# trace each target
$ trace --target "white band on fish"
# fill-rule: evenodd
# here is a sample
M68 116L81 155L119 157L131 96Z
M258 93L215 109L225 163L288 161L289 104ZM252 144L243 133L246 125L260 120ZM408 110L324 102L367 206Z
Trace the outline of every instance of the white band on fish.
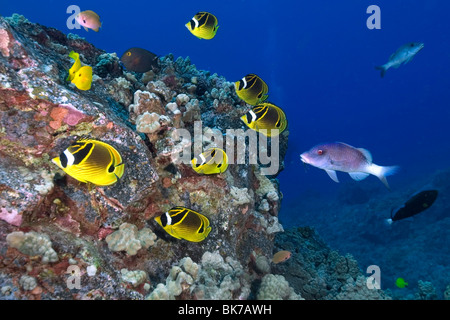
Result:
M67 159L67 163L66 167L72 166L75 160L74 156L66 149L64 152L64 156L65 155Z

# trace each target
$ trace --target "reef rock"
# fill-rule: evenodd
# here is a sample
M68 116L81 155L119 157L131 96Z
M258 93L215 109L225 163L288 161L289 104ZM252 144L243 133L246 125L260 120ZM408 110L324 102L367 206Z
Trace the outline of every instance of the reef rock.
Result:
M230 164L227 171L219 175L199 175L191 167L189 161L177 162L174 157L182 151L196 147L219 146L220 138L197 143L194 138L214 135L224 137L228 130L248 130L238 119L250 109L234 92L234 85L218 75L196 69L188 57L175 59L171 54L160 58L160 68L144 75L128 72L121 67L116 53L107 53L79 37L30 22L22 16L15 15L9 18L0 17L0 285L3 297L21 299L142 299L168 278L178 281L171 271L176 264L187 259L201 271L195 293L184 293L181 298L210 297L221 294L208 291L201 275L208 275L210 260L202 264L202 257L210 251L227 266L222 272L227 284L226 298L239 299L250 297L251 281L259 279L250 262L254 250L271 255L275 234L283 230L277 218L281 200L275 173L269 177L262 176L259 163L249 163L247 154L244 163ZM50 161L82 136L110 143L122 154L126 172L117 184L101 187L82 183L67 175ZM200 212L210 219L212 230L207 239L198 244L173 238L154 222L155 217L180 204ZM73 61L68 55L72 50L79 53L82 64L94 67L91 90L82 91L66 80ZM288 134L287 130L280 138L280 172L282 168ZM177 129L184 129L191 137L182 137ZM124 226L132 226L130 234L124 234ZM245 291L238 290L240 282L246 282ZM239 266L239 276L234 269L230 265Z

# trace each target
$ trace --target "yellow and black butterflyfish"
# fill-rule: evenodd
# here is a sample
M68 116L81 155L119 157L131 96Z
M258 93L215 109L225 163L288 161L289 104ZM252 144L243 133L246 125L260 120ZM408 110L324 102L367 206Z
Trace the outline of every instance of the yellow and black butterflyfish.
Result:
M267 85L260 77L255 74L248 74L240 80L235 83L235 88L236 92L240 99L244 100L247 103L254 106L264 101L268 98L267 94L269 89Z
M65 172L80 182L89 183L101 186L107 186L115 183L123 176L125 166L123 162L120 154L115 148L108 144L100 141L89 139L82 139L75 142L65 150L57 157L53 158L52 162L59 166Z
M241 119L248 127L269 137L277 135L281 133L286 129L287 125L287 121L286 116L283 110L277 106L273 104L269 103L262 103L254 107L241 118Z
M172 236L178 239L184 239L193 242L199 242L204 240L210 233L211 229L209 221L207 217L193 210L178 205L162 215L155 218L156 222L168 233Z
M207 12L198 12L189 22L185 24L187 28L192 34L201 39L211 39L215 36L218 29L218 21L216 17L212 14Z
M193 169L198 173L203 174L216 174L221 173L226 171L228 166L228 158L224 150L217 148L209 148L208 150L193 158L191 161Z

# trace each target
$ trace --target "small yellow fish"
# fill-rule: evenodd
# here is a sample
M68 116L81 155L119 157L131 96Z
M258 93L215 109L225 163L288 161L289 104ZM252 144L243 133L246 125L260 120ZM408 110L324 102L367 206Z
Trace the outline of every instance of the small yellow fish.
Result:
M193 242L199 242L204 240L209 234L211 230L209 220L203 215L193 210L181 206L177 206L160 216L155 218L156 222L168 233L172 236L178 239L184 239Z
M272 262L276 264L283 262L287 260L291 257L291 252L289 251L283 250L274 254L273 259L272 257Z
M76 15L75 19L80 25L84 27L84 28L87 32L89 28L97 32L98 32L100 27L102 26L102 23L100 22L100 18L95 12L90 10L86 10Z
M91 88L92 78L93 76L92 71L92 67L88 66L83 66L75 73L74 77L71 82L74 83L77 88L81 90L88 90Z
M397 278L396 282L396 286L399 288L404 288L409 285L408 284L403 278L402 278Z
M81 139L72 144L57 157L53 158L52 162L59 166L65 172L80 182L91 183L101 186L107 186L116 183L123 175L125 167L120 154L115 148L108 144L100 141L89 139Z
M76 61L72 64L72 66L69 70L69 75L67 79L67 81L72 81L74 78L76 73L81 67L81 62L79 57L79 53L77 53L73 51L72 50L69 54L69 57Z
M263 103L258 105L251 109L248 113L241 117L241 119L248 127L269 137L277 135L281 133L286 129L287 125L287 120L285 114L282 109L275 105L270 103ZM279 130L272 130L277 129Z
M198 12L189 22L185 24L185 25L191 33L200 39L211 39L215 36L218 29L218 21L216 17L210 13L206 12Z
M194 158L191 161L193 169L198 173L203 174L214 174L221 173L226 171L228 166L228 158L224 150L217 148L209 148L208 150Z
M258 76L254 74L248 74L240 80L235 83L235 88L236 92L240 99L244 100L247 103L251 105L256 105L264 101L268 98L268 87L266 83Z

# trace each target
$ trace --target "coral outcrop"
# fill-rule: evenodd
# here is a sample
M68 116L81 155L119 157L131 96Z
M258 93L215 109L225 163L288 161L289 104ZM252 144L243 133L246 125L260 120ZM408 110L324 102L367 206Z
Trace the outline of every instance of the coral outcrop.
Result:
M319 247L314 249L306 243L293 244L298 235L286 233L293 238L277 244L296 253L284 266L270 266L276 235L285 232L278 219L282 196L275 176L282 170L288 135L287 129L279 138L279 167L269 175L264 174L260 159L262 152L252 151L244 152L252 141L251 131L238 119L251 108L237 97L233 83L215 74L197 69L188 57L175 59L171 54L160 57L159 67L144 74L137 74L123 70L116 53L106 53L81 38L30 22L21 15L0 19L0 299L184 299L320 299L332 294L336 298L341 288L356 280L359 272L355 261ZM67 175L50 161L80 137L89 137L110 143L121 153L126 171L118 183L105 187L84 184ZM153 219L175 206L189 207L208 217L213 229L204 241L197 243L176 239L164 231ZM220 175L198 175L189 164L195 153L210 146L226 148L230 159L237 159ZM93 67L93 82L90 91L80 91L66 80L72 61L68 55L72 50L79 53L82 63ZM259 150L265 151L276 145L270 141L264 146L258 141ZM322 264L333 271L333 277L320 270ZM283 269L295 262L302 263L294 270Z

